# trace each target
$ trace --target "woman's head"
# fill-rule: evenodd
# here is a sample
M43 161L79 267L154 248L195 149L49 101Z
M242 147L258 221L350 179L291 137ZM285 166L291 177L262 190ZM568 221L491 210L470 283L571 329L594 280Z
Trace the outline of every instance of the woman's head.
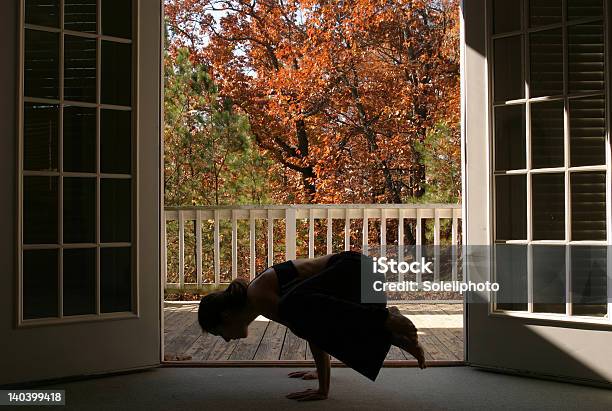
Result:
M200 302L198 314L198 321L203 330L212 334L223 337L227 341L232 339L245 338L248 333L248 322L244 321L244 310L247 305L247 282L241 279L235 279L229 285L226 290L218 292L211 293L203 297Z

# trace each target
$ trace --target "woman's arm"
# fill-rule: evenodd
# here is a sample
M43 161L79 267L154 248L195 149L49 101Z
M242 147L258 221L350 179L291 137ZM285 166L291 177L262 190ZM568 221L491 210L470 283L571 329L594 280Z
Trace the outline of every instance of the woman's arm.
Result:
M319 383L319 392L324 394L326 398L329 392L330 380L330 358L329 354L328 354L309 342L309 346L313 355L315 361Z
M287 395L287 398L294 399L299 401L318 400L326 399L328 397L330 382L330 355L309 342L309 346L316 364L318 380L319 380L319 386L318 390L312 389L294 393Z

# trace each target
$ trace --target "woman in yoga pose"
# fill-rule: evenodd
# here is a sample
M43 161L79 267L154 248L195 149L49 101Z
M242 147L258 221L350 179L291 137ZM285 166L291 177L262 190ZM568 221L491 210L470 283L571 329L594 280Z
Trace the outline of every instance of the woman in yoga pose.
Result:
M248 326L257 316L261 315L286 326L296 335L308 341L316 366L316 372L303 371L290 373L289 377L319 380L319 388L288 394L288 398L299 400L316 400L328 398L330 379L330 354L374 382L392 344L415 356L420 368L426 368L424 352L418 341L417 330L413 323L399 312L396 307L386 307L386 301L381 303L362 303L360 273L362 267L371 267L371 258L355 251L345 251L315 258L290 260L270 266L249 283L241 279L234 280L225 291L212 293L202 298L199 307L198 320L203 330L223 338L228 341L247 337Z

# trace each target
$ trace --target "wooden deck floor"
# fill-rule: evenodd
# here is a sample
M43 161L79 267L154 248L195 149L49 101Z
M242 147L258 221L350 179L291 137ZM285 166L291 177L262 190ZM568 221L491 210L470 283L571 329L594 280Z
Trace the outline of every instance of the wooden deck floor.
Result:
M285 360L311 360L312 358L306 342L296 336L284 326L261 318L253 322L249 329L249 336L245 339L226 343L222 338L202 333L197 320L197 303L180 305L167 304L164 310L165 330L164 328L165 354L167 359L181 359L193 361L234 360L260 360L264 361ZM426 352L426 359L431 360L443 360L450 361L463 360L463 316L461 304L404 304L397 307L412 320L419 330L419 338ZM392 345L386 360L413 360L413 356Z

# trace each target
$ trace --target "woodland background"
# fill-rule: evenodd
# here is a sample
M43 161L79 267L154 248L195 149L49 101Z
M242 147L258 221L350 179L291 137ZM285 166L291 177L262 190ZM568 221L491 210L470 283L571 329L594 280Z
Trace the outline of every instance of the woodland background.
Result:
M202 206L255 204L426 203L458 203L461 197L459 71L459 0L165 0L165 206ZM222 280L229 281L231 264L231 223L222 221L221 226ZM186 282L195 282L194 224L186 227ZM177 274L177 226L168 224L168 268L169 282ZM239 272L248 278L248 222L239 224ZM212 269L212 221L203 225L205 277L211 281ZM257 221L257 271L266 268L266 221ZM275 222L275 262L284 260L284 221ZM315 225L315 255L325 254L325 220ZM298 257L307 255L307 224L298 222ZM352 220L351 247L358 250L361 244L360 221ZM338 230L334 230L334 252L343 248L343 221L338 221ZM388 244L397 240L397 223L387 223ZM407 244L414 240L414 224L406 221ZM372 243L377 243L375 218L370 229Z

